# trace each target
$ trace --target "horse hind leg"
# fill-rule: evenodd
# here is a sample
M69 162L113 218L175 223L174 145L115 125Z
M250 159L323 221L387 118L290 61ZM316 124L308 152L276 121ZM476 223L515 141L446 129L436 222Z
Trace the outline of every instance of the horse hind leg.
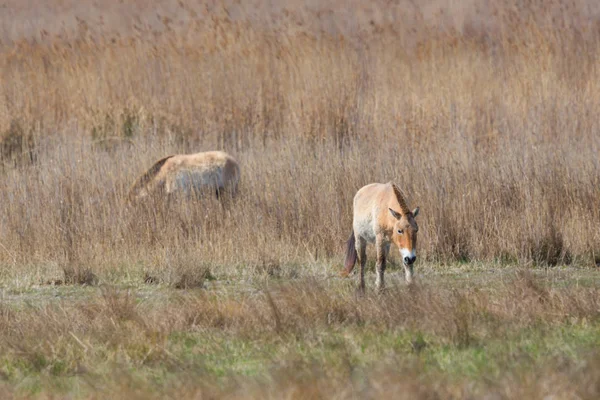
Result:
M364 293L365 290L365 278L366 256L366 246L367 244L365 239L361 237L357 237L356 244L356 248L358 260L360 267L360 273L359 290Z

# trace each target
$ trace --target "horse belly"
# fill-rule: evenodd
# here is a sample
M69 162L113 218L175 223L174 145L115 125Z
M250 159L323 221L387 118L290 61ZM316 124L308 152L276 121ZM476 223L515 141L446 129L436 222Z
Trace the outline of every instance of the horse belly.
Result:
M373 220L370 218L360 218L354 220L354 230L355 234L361 237L369 242L375 242L376 237L375 230L373 224Z
M206 190L215 190L224 186L219 171L186 171L178 173L175 180L176 186L176 190L187 193L200 192Z

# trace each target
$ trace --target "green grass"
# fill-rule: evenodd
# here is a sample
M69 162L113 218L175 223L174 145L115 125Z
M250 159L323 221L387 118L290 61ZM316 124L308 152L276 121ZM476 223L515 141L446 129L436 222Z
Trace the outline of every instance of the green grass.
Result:
M417 313L404 317L373 316L363 309L357 317L351 315L353 305L335 304L337 295L347 302L388 302L373 309L385 313L411 297L379 296L354 297L353 280L329 280L313 303L300 299L304 277L298 278L299 293L287 299L286 289L296 287L295 280L274 279L266 282L278 308L292 301L306 302L306 308L324 307L302 317L293 311L281 308L282 325L279 331L271 327L270 311L260 297L265 287L264 279L253 284L212 281L205 289L177 290L165 284L149 285L126 283L109 287L45 286L14 290L6 287L1 305L2 323L23 324L23 329L12 325L0 332L0 375L8 391L19 396L67 395L82 399L101 392L114 394L125 388L152 397L168 396L194 389L224 394L245 386L268 388L279 382L281 374L293 377L295 384L314 381L326 377L373 391L374 371L412 371L417 382L438 381L445 388L472 386L483 393L498 389L498 382L548 371L585 371L586 365L597 360L600 343L600 311L581 312L577 315L555 316L552 307L524 315L496 313L492 305L484 310L469 293L489 293L489 301L506 301L506 292L523 277L510 267L493 271L475 267L468 271L461 265L446 270L425 268L421 279L427 294L415 301L424 301L438 293L463 293L457 307L466 307L445 319L428 321ZM599 288L596 269L572 269L566 270L532 270L533 285L555 295L568 296L568 292ZM401 294L409 289L390 278L391 290ZM257 319L243 319L252 307L256 307ZM435 312L436 304L413 304ZM199 307L195 312L185 315L185 309ZM47 326L47 331L35 332L41 326Z
M519 373L539 369L558 360L567 365L580 365L589 352L597 349L600 344L600 324L559 325L549 332L528 329L503 339L497 339L460 348L446 342L443 337L428 335L423 339L426 344L422 350L416 351L413 344L420 332L377 332L366 329L343 332L336 330L320 332L310 340L287 337L270 340L232 338L221 332L175 333L168 338L164 348L174 362L144 356L148 349L133 346L122 350L129 355L129 360L111 361L109 357L100 357L99 362L88 374L110 379L112 368L120 369L125 361L131 363L127 373L132 378L152 385L158 390L164 390L181 376L192 375L199 379L217 382L224 388L233 376L267 379L272 371L290 362L298 364L315 366L326 371L352 369L354 379L366 379L370 370L383 363L419 365L425 374L440 375L454 381L497 379L508 371ZM3 360L1 370L6 381L18 388L21 394L29 395L44 391L59 394L71 393L78 387L87 387L89 377L73 376L73 371L60 359L48 360L41 355L27 361L13 357Z

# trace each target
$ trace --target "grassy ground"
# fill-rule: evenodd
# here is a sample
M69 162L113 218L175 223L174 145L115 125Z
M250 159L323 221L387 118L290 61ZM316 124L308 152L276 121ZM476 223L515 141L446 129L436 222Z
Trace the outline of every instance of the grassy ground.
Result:
M365 296L357 296L355 280L334 277L316 279L309 267L292 278L279 278L257 273L243 283L224 278L217 272L199 288L180 290L164 282L145 284L142 279L103 282L96 286L33 285L2 290L0 321L2 394L41 398L70 395L79 398L103 396L135 398L174 397L371 398L386 396L405 398L558 398L595 398L600 392L600 287L596 269L561 268L524 270L513 266L463 264L445 267L420 265L419 285L409 288L403 285L401 272L391 269L388 290L382 294L373 293L372 285Z

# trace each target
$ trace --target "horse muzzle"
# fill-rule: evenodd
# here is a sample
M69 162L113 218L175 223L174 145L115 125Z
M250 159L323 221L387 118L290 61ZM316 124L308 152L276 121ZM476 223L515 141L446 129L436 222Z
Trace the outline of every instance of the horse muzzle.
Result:
M413 256L405 256L403 259L404 264L408 266L413 264L416 260L416 256L412 255Z

